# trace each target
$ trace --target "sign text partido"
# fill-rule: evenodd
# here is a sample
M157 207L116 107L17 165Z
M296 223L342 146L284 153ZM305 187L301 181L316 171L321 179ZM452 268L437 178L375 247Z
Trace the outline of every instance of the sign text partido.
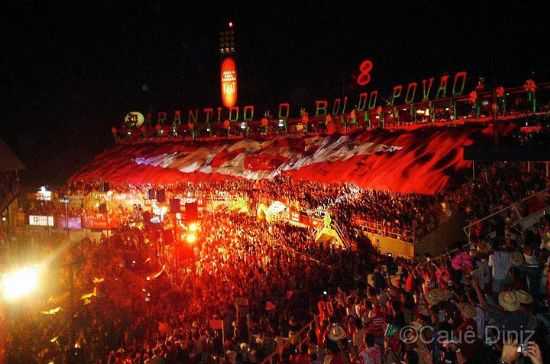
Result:
M334 116L347 114L353 110L360 111L374 110L379 106L391 107L404 104L408 105L459 97L464 94L467 81L467 71L461 71L452 75L446 74L439 77L429 77L418 82L414 81L407 84L398 84L393 87L390 92L382 94L378 89L361 92L354 97L337 97L332 100L326 99L318 99L308 108L301 105L297 107L288 102L283 102L270 109L277 111L272 117L280 119L287 119L298 115L302 111L307 111L318 117L330 114ZM151 124L155 119L158 124L188 122L209 124L214 123L220 123L226 120L233 121L253 121L258 114L255 105L243 105L245 106L191 108L185 111L179 109L169 112L161 111L155 114L149 112L145 117L145 122Z

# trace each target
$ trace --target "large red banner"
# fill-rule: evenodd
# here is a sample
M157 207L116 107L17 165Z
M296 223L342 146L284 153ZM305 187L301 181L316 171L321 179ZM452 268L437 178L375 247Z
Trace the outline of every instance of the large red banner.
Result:
M100 155L74 175L71 180L89 182L106 181L114 185L175 184L179 182L207 182L230 178L243 178L251 180L269 179L281 174L299 180L307 180L325 183L351 183L364 188L406 193L434 194L442 190L456 173L470 167L470 162L463 159L463 147L472 143L473 135L481 130L475 127L446 128L436 127L425 127L412 130L369 130L346 135L314 136L284 136L262 139L220 139L212 141L201 141L193 143L171 142L118 145Z

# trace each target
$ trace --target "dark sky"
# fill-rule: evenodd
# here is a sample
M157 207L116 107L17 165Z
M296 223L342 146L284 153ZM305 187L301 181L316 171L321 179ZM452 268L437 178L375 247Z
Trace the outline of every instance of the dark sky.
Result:
M466 70L473 76L483 75L491 82L518 85L534 71L536 79L549 80L548 24L547 15L537 4L492 2L485 3L408 1L403 5L393 1L337 1L249 2L218 4L212 1L104 1L82 2L9 0L3 7L4 54L1 65L7 96L0 134L13 148L28 167L25 182L32 184L60 184L81 165L111 144L110 127L120 122L126 111L145 110L152 104L156 111L219 104L218 66L218 33L229 19L235 23L238 53L240 104L275 104L282 101L307 101L324 96L335 96L342 92L354 95L359 91L352 79L358 65L365 57L374 60L372 87L388 88L392 85L446 72ZM148 84L149 92L142 92L142 84Z

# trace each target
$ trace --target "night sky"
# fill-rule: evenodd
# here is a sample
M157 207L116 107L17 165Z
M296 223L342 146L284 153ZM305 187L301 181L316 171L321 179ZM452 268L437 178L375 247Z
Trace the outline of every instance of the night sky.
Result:
M388 89L395 83L408 82L443 73L467 70L472 77L483 76L491 83L519 86L533 71L537 80L550 80L550 53L547 48L550 28L546 13L535 3L529 5L524 2L482 4L459 2L443 5L436 1L409 1L403 6L396 2L348 1L259 2L222 5L207 1L127 1L68 2L11 0L3 6L4 53L1 61L6 112L0 125L0 135L16 152L28 167L23 179L28 186L61 184L81 165L112 144L111 127L120 123L125 113L132 110L172 111L176 108L215 106L219 104L219 75L218 34L230 19L235 23L239 77L239 104L275 104L279 102L311 102L319 97L334 97L342 94L355 95L361 90L354 83L353 77L361 60L368 57L374 61L373 81L366 89Z

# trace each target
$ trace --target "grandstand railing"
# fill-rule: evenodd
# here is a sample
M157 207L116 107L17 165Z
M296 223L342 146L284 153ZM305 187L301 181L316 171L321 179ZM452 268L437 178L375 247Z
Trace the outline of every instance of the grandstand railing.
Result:
M358 225L368 232L377 234L393 238L411 243L415 241L414 231L404 228L396 228L386 222L382 222L378 221L368 218L363 218L364 222Z
M143 132L139 130L127 131L122 131L115 135L115 142L119 144L139 144L173 142L188 142L199 141L203 142L225 140L241 140L244 138L255 138L267 140L277 136L311 137L314 136L326 136L332 134L324 127L320 126L316 126L306 131L295 131L291 128L284 132L278 131L275 127L267 134L260 133L253 131L245 134L238 132L238 128L234 128L235 131L228 135L219 132L212 135L205 135L201 134L195 137L189 136L189 130L182 126L175 129L172 126L166 125L162 127L162 133L158 134L156 130L150 126ZM353 126L347 126L337 125L334 133L346 135L362 130L387 129L395 129L411 127L416 127L424 125L445 126L454 126L475 123L489 123L495 121L512 121L528 117L539 116L548 116L550 112L537 112L535 113L520 113L494 117L489 115L480 117L472 117L464 116L454 119L447 117L439 117L430 121L402 121L388 119L383 126L378 125L374 123L368 126L361 122ZM317 118L312 118L311 125L322 125L322 122L317 120ZM297 121L292 121L292 126L300 123ZM256 122L249 122L253 129ZM233 122L236 124L240 122Z
M341 229L340 225L336 222L333 222L332 225L342 240L346 248L350 248L352 245L352 240L349 236L346 229Z
M515 220L514 224L519 221L526 216L522 216L519 207L524 204L533 199L543 197L546 193L550 193L550 186L544 189L527 196L522 199L515 202L490 214L482 218L476 220L467 225L463 228L464 232L468 239L468 242L471 242L471 233L473 228L478 225L500 214L509 210L513 210L516 214L518 218ZM531 211L531 213L535 213L537 211Z
M335 115L331 127L338 129L338 133L347 133L358 129L379 128L396 128L427 124L456 124L474 122L486 122L512 120L529 116L546 114L550 87L550 82L537 83L536 96L541 105L535 112L531 104L524 102L527 92L524 86L506 88L506 107L497 106L496 113L491 106L497 101L494 90L489 89L478 92L479 111L475 112L468 95L457 96L409 104L390 106L381 106L381 111L374 109L357 112L356 120L351 120L351 115ZM113 129L113 135L116 141L122 143L131 143L188 140L202 140L226 138L241 138L250 136L261 137L272 137L276 135L289 135L326 134L328 129L325 115L311 115L308 122L303 122L301 117L274 118L269 121L266 131L260 120L232 120L229 132L223 128L221 121L209 123L197 121L192 129L180 122L176 124L169 122L162 124L149 121L144 129L128 128L124 125L119 129ZM428 115L419 117L417 112L425 109L431 109ZM281 120L284 121L284 126L280 127ZM520 101L516 106L515 100ZM243 130L242 123L246 124Z

